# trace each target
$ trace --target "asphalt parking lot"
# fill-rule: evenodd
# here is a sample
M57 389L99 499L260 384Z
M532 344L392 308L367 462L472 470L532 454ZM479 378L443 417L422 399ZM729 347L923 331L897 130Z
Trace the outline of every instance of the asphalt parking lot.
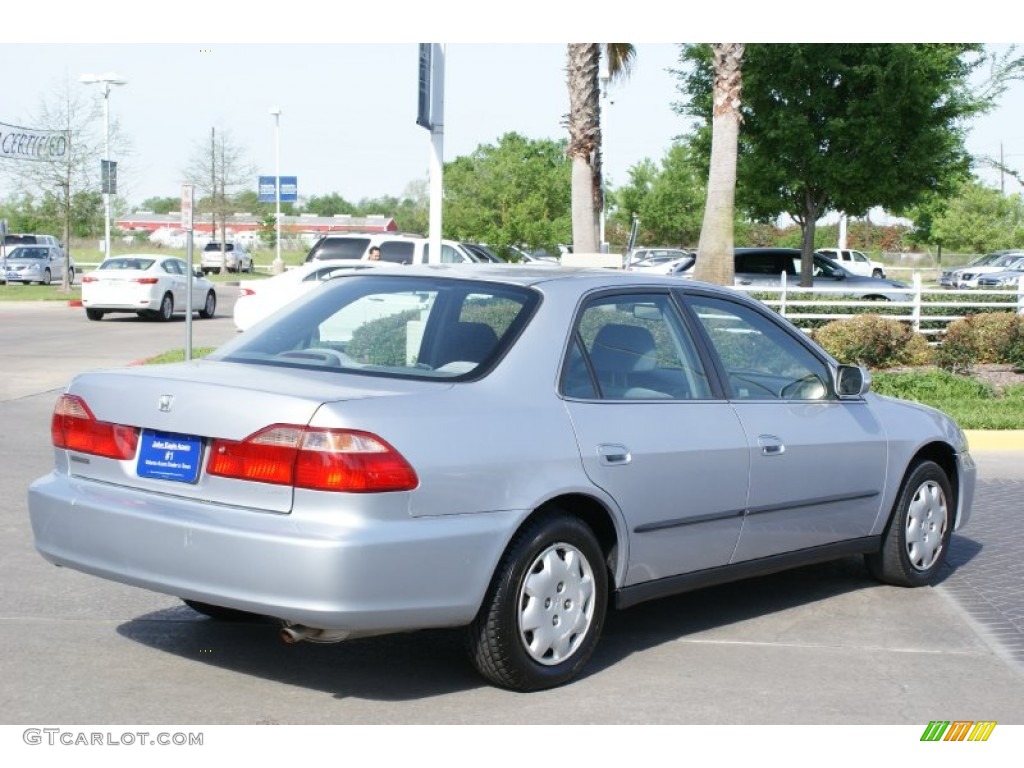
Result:
M56 394L80 370L125 365L184 344L184 320L160 323L124 316L89 323L80 307L0 305L0 326L5 329L4 374L0 388L0 523L5 551L0 563L0 680L0 723L109 724L883 724L924 726L936 719L994 720L1001 724L1024 724L1024 540L1015 531L1024 481L1020 453L978 452L981 480L972 524L954 536L948 572L936 588L913 590L878 585L856 558L651 602L613 615L586 675L566 688L521 695L488 687L472 672L456 631L435 631L360 640L338 645L283 645L270 622L227 624L203 618L174 599L53 567L34 552L24 490L52 465L48 420ZM230 295L222 295L217 318L195 322L195 346L214 346L234 336Z

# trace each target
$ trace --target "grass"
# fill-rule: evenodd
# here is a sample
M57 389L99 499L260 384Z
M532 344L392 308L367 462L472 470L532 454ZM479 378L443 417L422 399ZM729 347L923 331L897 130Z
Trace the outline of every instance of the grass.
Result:
M76 285L67 292L62 292L60 284L55 283L48 286L16 284L0 284L0 301L67 301L80 298L80 287Z
M920 372L872 372L872 390L880 394L895 396L929 405L949 415L964 429L979 430L997 430L1024 429L1024 385L1009 385L1000 394L990 385L967 377L937 370Z
M167 351L145 360L143 364L163 364L181 362L185 360L185 349L176 349ZM194 347L192 351L192 359L196 359L204 357L208 355L214 351L215 347Z

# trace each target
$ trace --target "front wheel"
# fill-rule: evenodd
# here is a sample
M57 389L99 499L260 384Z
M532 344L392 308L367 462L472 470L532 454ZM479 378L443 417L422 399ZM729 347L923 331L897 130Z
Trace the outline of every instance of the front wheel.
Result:
M199 310L199 316L203 319L210 319L214 317L216 306L216 297L214 291L210 290L207 294L203 308Z
M948 477L943 469L933 461L922 461L913 467L904 483L884 534L880 550L864 557L871 574L882 582L899 586L916 587L934 583L947 556L953 525L952 515L954 500Z
M41 280L39 282L40 285L50 285L52 278L51 271L48 269L46 269Z
M577 675L589 659L599 638L607 609L608 576L600 546L591 529L579 519L556 511L533 520L517 533L500 561L479 613L469 629L470 656L478 671L496 685L518 691L540 690L561 685Z

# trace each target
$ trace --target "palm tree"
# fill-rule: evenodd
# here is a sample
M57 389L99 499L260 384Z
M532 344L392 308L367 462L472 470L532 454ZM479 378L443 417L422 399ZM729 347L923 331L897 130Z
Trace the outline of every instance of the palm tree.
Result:
M607 58L609 77L615 79L627 75L635 57L635 49L632 44L616 43L603 44L591 43L587 44L568 44L567 57L567 79L570 102L570 110L567 120L569 143L567 151L572 162L571 201L573 237L573 250L577 253L593 253L598 251L598 219L603 209L603 192L601 158L600 92L599 74L602 51Z
M739 128L742 118L740 111L744 44L720 44L712 44L713 74L712 142L706 203L694 275L695 279L731 286L734 278L733 235L736 177Z

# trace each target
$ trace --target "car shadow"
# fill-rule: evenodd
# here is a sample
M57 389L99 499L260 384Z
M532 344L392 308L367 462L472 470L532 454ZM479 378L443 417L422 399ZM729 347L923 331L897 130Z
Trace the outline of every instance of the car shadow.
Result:
M352 640L335 644L302 643L288 646L279 638L279 622L261 617L234 622L209 619L183 605L142 615L117 627L121 636L157 650L227 670L293 686L328 693L336 698L386 702L416 700L487 686L468 660L463 629L427 630ZM579 680L595 675L634 654L697 633L820 602L854 591L880 586L869 574L859 556L700 590L644 603L621 611L610 609L600 643ZM981 548L970 540L955 536L950 558L960 565L975 556ZM955 570L947 566L941 578L947 579Z

